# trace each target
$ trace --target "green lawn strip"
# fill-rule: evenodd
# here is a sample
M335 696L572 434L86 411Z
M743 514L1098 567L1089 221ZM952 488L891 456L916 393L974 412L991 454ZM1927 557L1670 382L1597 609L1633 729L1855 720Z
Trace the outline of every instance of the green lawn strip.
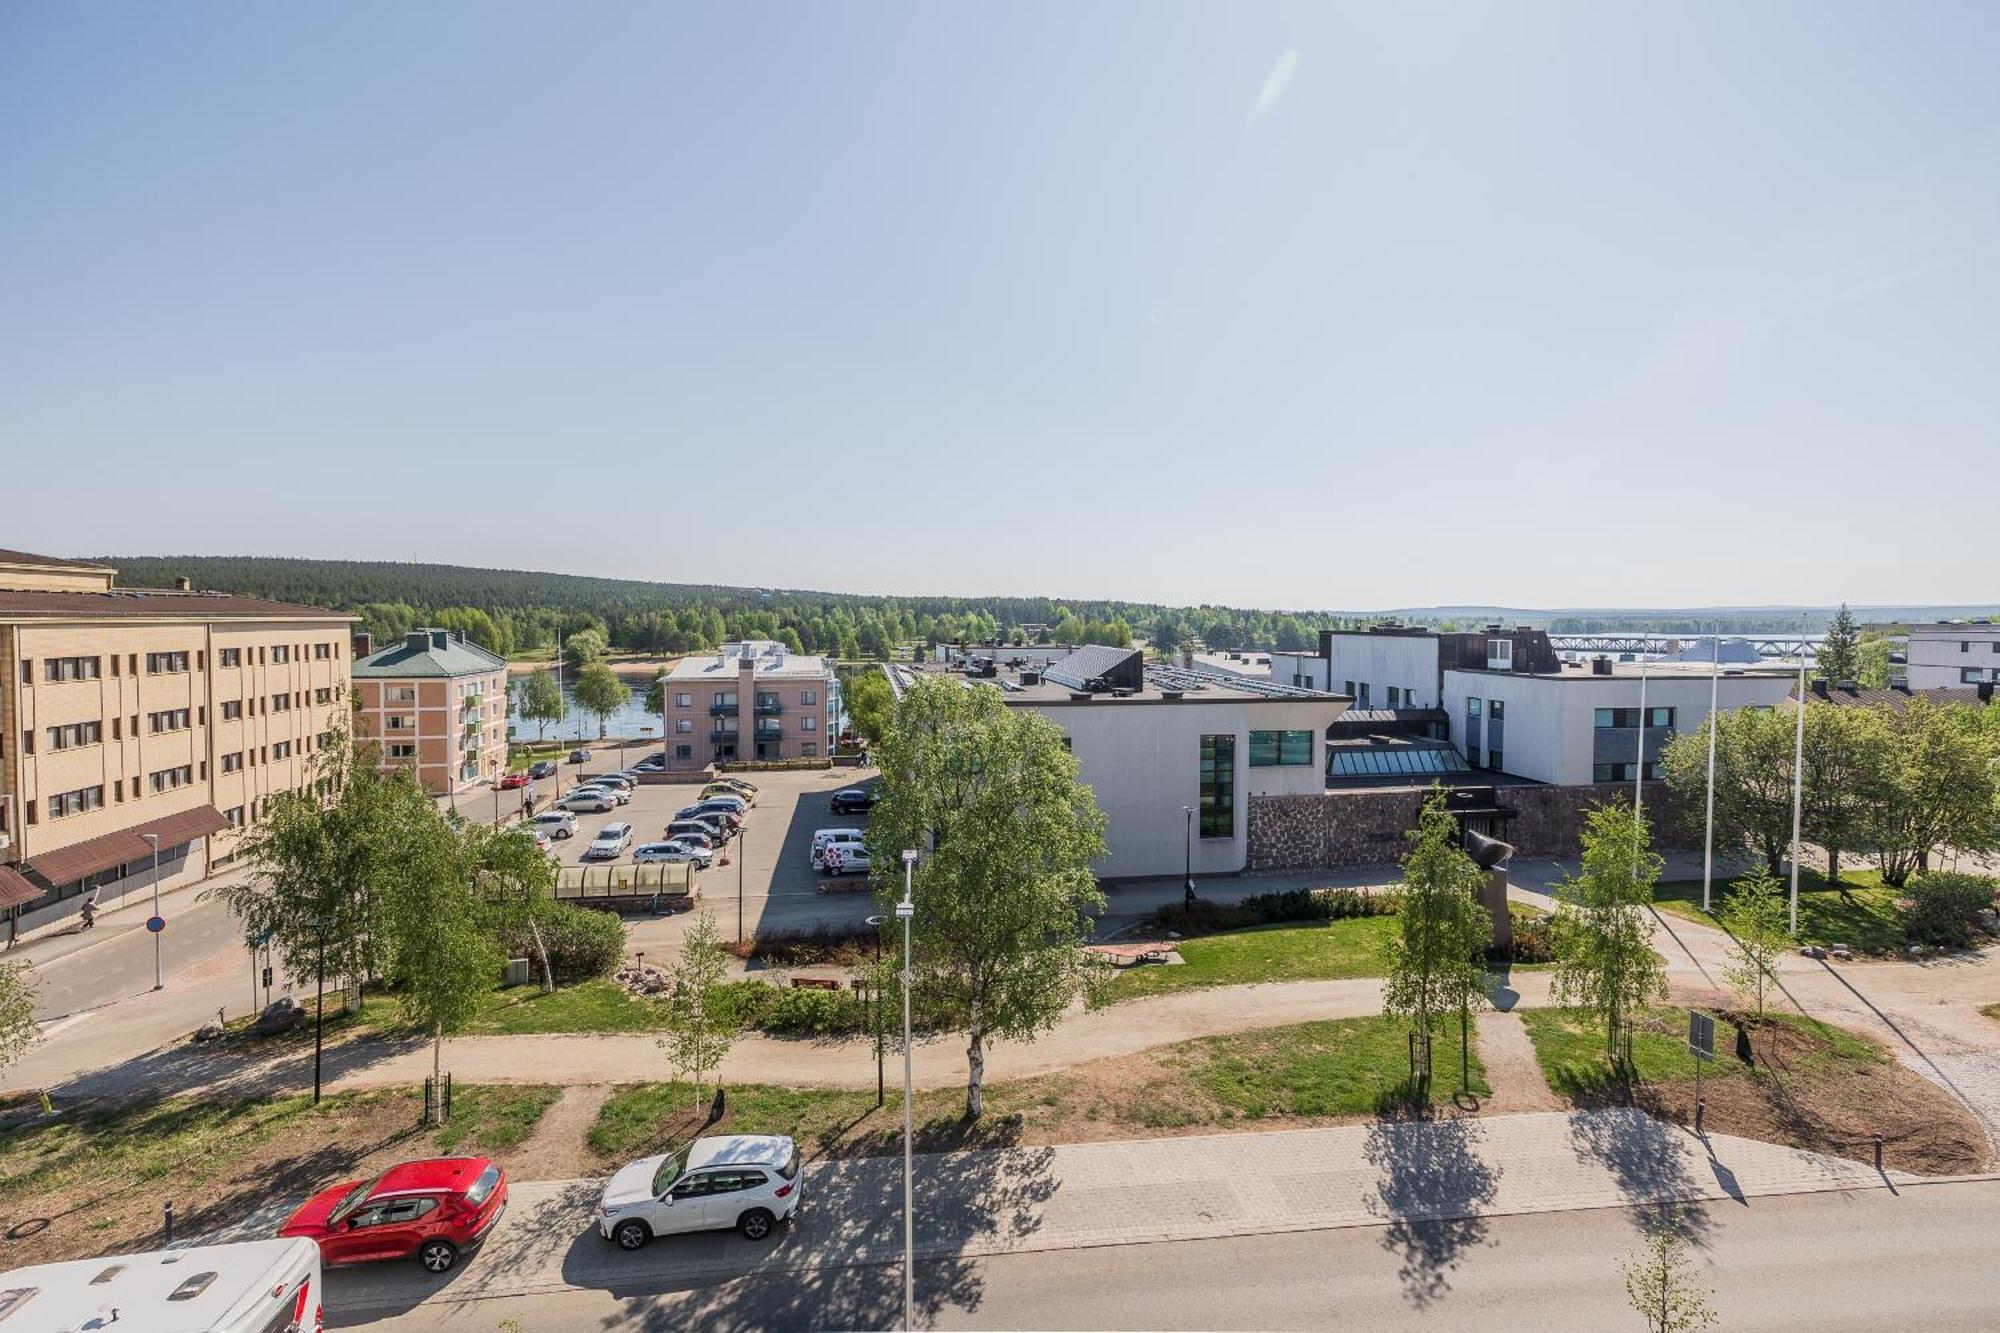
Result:
M1616 1085L1618 1080L1605 1054L1603 1030L1596 1015L1583 1011L1554 1008L1519 1009L1547 1082L1554 1091L1573 1100L1585 1100ZM1687 1047L1687 1009L1675 1005L1645 1009L1633 1041L1633 1065L1642 1084L1693 1080L1696 1060ZM1880 1050L1856 1035L1806 1017L1768 1012L1766 1020L1818 1035L1829 1043L1830 1049L1803 1057L1797 1067L1807 1073L1829 1061L1840 1064L1878 1064L1886 1058ZM1733 1026L1719 1020L1716 1032L1717 1058L1704 1066L1704 1078L1745 1077L1753 1073L1732 1055Z
M524 1035L554 1033L659 1031L666 1026L666 1008L659 1002L634 996L613 980L595 979L544 992L539 985L521 985L491 992L482 999L479 1012L466 1029L467 1035Z
M1186 989L1272 981L1317 980L1386 975L1389 942L1398 929L1395 916L1351 918L1324 923L1270 925L1183 939L1175 944L1184 962L1175 966L1144 965L1130 969L1112 980L1103 998L1110 1002Z
M1370 1116L1405 1109L1408 1067L1407 1026L1401 1019L1369 1017L1323 1021L1195 1040L1035 1078L990 1083L986 1090L986 1117L970 1137L962 1121L963 1089L935 1089L918 1094L915 1110L918 1143L928 1151L1000 1143L1022 1128L1039 1141L1060 1142L1129 1126L1133 1130L1222 1127L1275 1119ZM707 1127L705 1095L698 1115L690 1084L666 1081L622 1087L606 1102L588 1136L591 1148L608 1159L619 1160L665 1150L703 1132L786 1134L796 1139L814 1156L854 1156L894 1152L900 1148L900 1105L894 1092L879 1109L872 1090L785 1088L754 1084L727 1087L727 1121ZM1431 1101L1445 1105L1459 1085L1456 1022L1443 1025L1436 1037ZM1488 1090L1473 1035L1470 1090L1483 1096Z
M461 1084L454 1090L453 1119L427 1140L420 1132L421 1094L411 1087L327 1094L316 1107L309 1094L224 1100L183 1095L145 1104L68 1107L53 1119L36 1120L0 1129L0 1201L11 1201L82 1184L109 1195L174 1184L188 1190L226 1172L229 1162L281 1136L296 1136L299 1156L346 1137L355 1121L393 1103L402 1103L412 1132L405 1157L420 1157L434 1151L501 1152L521 1142L562 1091L555 1086Z
M1844 868L1840 884L1828 886L1819 872L1802 870L1800 880L1798 937L1802 943L1823 945L1844 944L1860 950L1891 950L1903 944L1903 928L1896 905L1901 891L1882 885L1878 869ZM1731 880L1716 880L1711 891L1712 914L1701 911L1701 881L1666 881L1655 886L1655 903L1661 910L1703 924L1718 927Z
M463 1085L454 1088L451 1116L434 1134L438 1150L449 1153L470 1151L488 1155L507 1152L527 1139L546 1111L562 1096L562 1088L551 1085Z

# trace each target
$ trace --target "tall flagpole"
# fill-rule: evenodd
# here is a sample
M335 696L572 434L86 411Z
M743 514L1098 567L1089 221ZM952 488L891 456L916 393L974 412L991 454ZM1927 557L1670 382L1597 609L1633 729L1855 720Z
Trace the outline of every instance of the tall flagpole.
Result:
M1643 811L1643 781L1645 734L1648 720L1646 707L1647 687L1647 665L1643 650L1640 655L1641 674L1640 678L1637 763L1635 767L1635 814Z
M1711 699L1707 743L1707 776L1703 895L1703 912L1711 911L1711 891L1713 847L1716 739L1719 717L1718 712L1719 690L1719 620L1712 643Z
M1799 657L1796 715L1790 885L1790 929L1795 936L1798 929L1798 909L1800 870L1803 773L1803 744L1807 698L1806 671L1805 621L1802 615L1798 647Z

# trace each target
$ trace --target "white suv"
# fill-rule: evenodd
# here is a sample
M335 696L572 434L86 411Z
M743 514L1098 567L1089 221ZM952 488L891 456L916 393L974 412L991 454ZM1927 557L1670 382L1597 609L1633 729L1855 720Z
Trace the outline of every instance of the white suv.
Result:
M618 1170L606 1185L595 1218L600 1235L628 1251L640 1250L655 1236L734 1228L750 1241L765 1239L777 1222L793 1217L800 1205L800 1166L794 1141L784 1136L730 1135L700 1138L677 1153L641 1159Z
M615 822L606 825L597 833L583 855L585 860L608 859L617 859L633 842L633 829L629 823Z
M530 827L546 834L552 839L567 839L573 837L577 828L576 820L572 814L558 810L535 815L530 822Z

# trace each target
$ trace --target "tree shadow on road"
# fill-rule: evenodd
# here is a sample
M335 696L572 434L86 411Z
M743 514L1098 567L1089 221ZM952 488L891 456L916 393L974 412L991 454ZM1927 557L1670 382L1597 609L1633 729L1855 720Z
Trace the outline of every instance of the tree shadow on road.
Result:
M1485 1133L1474 1119L1454 1117L1434 1120L1378 1121L1370 1127L1364 1142L1365 1156L1381 1172L1375 1190L1365 1199L1370 1211L1389 1220L1381 1244L1400 1259L1399 1275L1407 1300L1421 1309L1443 1297L1450 1289L1449 1275L1466 1252L1486 1242L1489 1223L1479 1213L1496 1199L1500 1170L1485 1161L1479 1150Z

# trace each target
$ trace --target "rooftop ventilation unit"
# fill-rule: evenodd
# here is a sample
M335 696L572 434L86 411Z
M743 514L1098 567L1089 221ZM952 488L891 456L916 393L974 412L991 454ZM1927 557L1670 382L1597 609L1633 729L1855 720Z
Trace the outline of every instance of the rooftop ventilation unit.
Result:
M1593 675L1608 676L1613 675L1612 662L1609 657L1600 655L1591 660L1591 667Z

